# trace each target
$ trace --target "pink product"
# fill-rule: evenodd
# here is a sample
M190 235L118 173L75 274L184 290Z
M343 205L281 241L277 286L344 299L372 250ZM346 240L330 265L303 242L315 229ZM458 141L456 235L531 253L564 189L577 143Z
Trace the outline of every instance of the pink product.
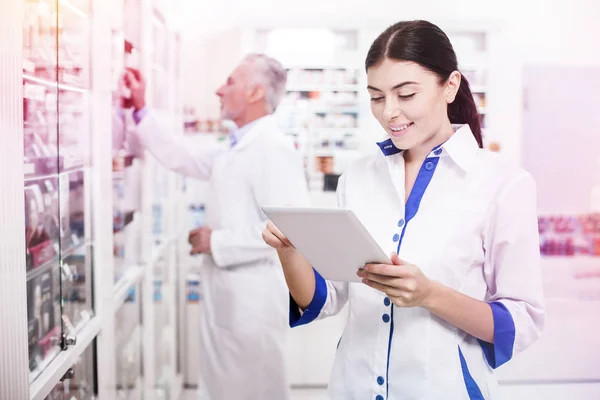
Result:
M588 214L590 215L570 216L544 216L538 218L538 224L540 236L540 251L543 256L575 256L579 255L600 256L600 214Z
M42 266L56 257L58 245L60 238L60 222L58 219L58 184L57 179L53 178L28 183L24 190L25 220L26 265L28 271Z

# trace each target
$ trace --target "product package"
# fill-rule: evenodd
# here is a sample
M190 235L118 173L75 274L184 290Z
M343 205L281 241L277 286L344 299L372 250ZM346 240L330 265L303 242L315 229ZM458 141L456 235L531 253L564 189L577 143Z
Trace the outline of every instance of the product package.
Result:
M29 353L30 365L30 370L34 370L60 343L61 326L60 321L60 273L57 265L34 277L27 282L28 306Z
M90 247L80 247L78 251L63 258L62 267L62 290L63 312L63 319L68 322L69 327L76 330L78 326L90 319L93 313L91 302L92 287L89 279L90 263L89 261Z
M61 174L59 187L61 192L60 199L62 236L61 237L61 247L65 252L80 246L85 242L85 200L84 179L85 175L83 170L78 170L67 173Z
M540 251L543 256L600 256L600 214L584 214L579 216L569 215L556 215L540 216L538 219L538 225L540 236Z
M29 182L24 191L25 215L26 267L28 271L39 267L49 262L57 256L58 244L59 237L58 234L57 214L53 208L56 204L52 201L56 194L51 180L41 181Z

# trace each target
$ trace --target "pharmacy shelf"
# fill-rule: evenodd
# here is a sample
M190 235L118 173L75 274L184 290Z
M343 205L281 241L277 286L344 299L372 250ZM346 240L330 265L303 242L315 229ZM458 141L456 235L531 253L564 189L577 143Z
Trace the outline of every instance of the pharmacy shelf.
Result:
M58 1L60 6L63 6L68 9L75 14L82 18L89 18L89 14L71 3L70 1L66 0L60 0Z
M279 112L283 111L291 113L298 113L305 114L303 113L320 114L357 114L361 111L358 106L331 105L321 105L315 106L311 104L296 105L292 104L284 104L277 107Z
M56 356L30 386L30 400L44 400L54 387L69 369L73 366L99 333L102 325L99 317L93 317L77 335L76 340L76 344L64 351L59 352Z
M54 360L59 353L61 352L60 348L56 347L50 351L46 356L44 360L40 363L39 363L35 369L29 372L29 382L30 384L36 380L47 368Z
M85 172L85 170L89 168L84 165L79 165L69 168L63 168L60 173L56 172L47 174L39 175L32 175L32 173L26 173L26 176L24 178L24 182L26 183L44 180L49 179L56 179L61 176L68 175L78 172ZM58 158L58 155L47 156L48 159L54 158Z
M340 91L357 92L365 89L357 85L298 85L290 84L286 86L286 92L333 92L331 91L340 92Z
M32 75L23 74L23 79L27 81L54 88L57 88L61 90L70 91L74 92L87 93L89 90L80 87L62 84L55 81L48 80L31 76Z
M576 272L575 271L591 269L595 270L600 269L600 257L596 256L582 255L576 255L572 256L541 256L541 264L543 269L565 269Z
M150 266L154 266L158 263L161 258L165 253L171 241L166 236L162 236L157 240L158 244L154 244L152 248L150 262Z
M315 149L313 154L317 157L334 157L338 155L350 155L354 154L359 155L361 150L357 149L337 148L325 149L327 148L323 149Z
M353 107L339 106L333 105L331 106L325 106L313 107L309 108L311 113L318 114L358 114L360 111L358 107Z
M57 254L50 260L44 263L38 267L34 268L27 272L27 282L42 274L48 270L54 267L58 269L59 267L59 263L58 256L59 248L58 244L55 244L54 248ZM92 241L87 241L83 243L73 246L67 248L62 250L62 257L65 258L75 254L79 250L84 249L92 245Z
M357 133L361 130L357 127L326 127L322 128L318 127L313 127L311 130L312 133Z
M157 195L148 189L152 178L147 157L133 163L131 158L125 160L126 177L133 193L122 205L127 223L133 216L136 221L116 236L113 231L114 210L113 155L124 149L113 147L113 136L105 133L117 128L112 124L113 110L117 77L130 60L125 55L125 37L134 37L137 43L150 43L153 12L148 1L134 3L69 0L30 2L23 0L9 0L0 4L0 15L24 15L23 19L6 20L0 35L1 46L9 56L0 66L0 81L7 90L0 94L1 102L10 106L0 108L0 120L11 121L9 128L14 134L6 138L0 157L7 190L0 198L0 214L11 230L0 253L6 272L0 296L8 322L0 331L0 364L12 367L0 369L0 399L41 399L54 391L64 374L92 343L96 343L95 371L97 381L94 386L95 396L101 399L117 399L115 336L116 311L122 310L132 287L141 287L140 305L142 310L152 309L152 265L167 249L180 223L167 218L165 224L166 244L153 248L151 204ZM77 313L77 327L70 326L66 318L62 323L65 332L76 335L76 343L63 350L57 346L54 354L47 353L35 371L29 372L28 346L35 339L27 329L28 310L26 280L48 271L60 282L62 257L77 253L86 246L86 261L97 267L86 273L86 299L94 299L93 310L79 312L78 307L67 304L61 310L64 316ZM54 248L48 255L52 260L30 271L26 267L23 184L51 179L80 170L85 171L84 188L68 200L73 212L81 206L85 221L85 234L77 248L65 249ZM174 46L175 38L180 38L177 16L169 2L169 16L161 33L165 49L161 80L165 88L159 95L163 101L163 113L177 131L184 130L181 118L182 100L174 91L182 84L180 67L181 49ZM60 171L36 169L36 164L24 162L23 155L32 132L37 129L57 136L66 168ZM115 245L121 241L127 248L127 263L131 268L115 283ZM145 348L141 355L145 377L136 383L140 395L152 383L151 349ZM138 49L139 66L146 77L151 76L151 52L142 47ZM175 184L175 176L170 176L165 197L176 199L181 188ZM143 334L147 336L146 326L154 326L153 314L143 312ZM46 44L73 53L58 57L51 51L46 54ZM165 215L175 215L177 204L172 200L165 204ZM51 114L48 124L39 123L39 112ZM64 145L74 137L81 138L77 149ZM172 365L169 385L180 385ZM171 259L168 264L168 273L174 276L177 268ZM169 319L174 320L175 302L169 302ZM84 166L79 154L85 154L94 164ZM41 138L46 146L54 147L55 143L45 135ZM175 347L169 349L169 359L176 359ZM55 27L59 21L51 16L60 15L60 28ZM128 119L123 129L133 127ZM14 37L25 37L24 41L13 41ZM56 125L56 116L65 123ZM106 40L112 31L114 40Z

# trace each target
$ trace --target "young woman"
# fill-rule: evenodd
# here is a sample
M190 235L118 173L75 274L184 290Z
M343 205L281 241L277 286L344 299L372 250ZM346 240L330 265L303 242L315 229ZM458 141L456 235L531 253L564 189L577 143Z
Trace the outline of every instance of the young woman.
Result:
M290 326L297 326L335 314L348 303L348 321L339 345L329 387L330 398L342 400L440 400L497 399L496 384L492 371L532 344L540 335L544 318L539 260L535 183L527 172L496 154L483 150L478 114L468 83L458 70L456 55L448 38L437 26L424 21L399 22L386 30L373 42L365 61L373 114L390 137L380 145L381 153L354 163L338 182L338 205L353 211L384 250L392 254L391 265L367 265L358 273L363 283L330 282L322 278L273 224L269 223L263 234L264 240L278 251L291 296Z

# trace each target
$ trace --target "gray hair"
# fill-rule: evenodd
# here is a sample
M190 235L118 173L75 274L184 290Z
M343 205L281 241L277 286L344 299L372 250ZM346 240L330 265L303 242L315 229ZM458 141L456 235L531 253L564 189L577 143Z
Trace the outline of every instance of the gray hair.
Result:
M259 84L263 86L265 90L265 100L267 108L267 112L273 113L281 101L286 91L287 76L287 72L280 62L263 54L254 53L246 56L242 61L249 63L253 68L255 73L251 78L252 83Z

